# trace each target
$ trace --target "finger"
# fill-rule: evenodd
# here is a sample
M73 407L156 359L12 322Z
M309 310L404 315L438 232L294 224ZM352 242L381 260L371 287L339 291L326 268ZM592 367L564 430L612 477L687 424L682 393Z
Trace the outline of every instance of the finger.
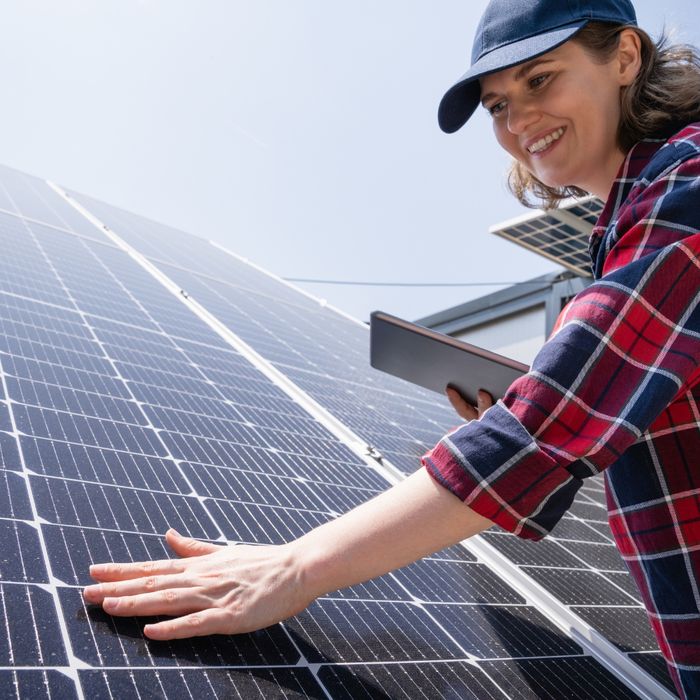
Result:
M184 570L184 565L180 560L172 559L143 562L123 563L107 563L90 565L89 574L95 581L115 581L147 577L157 575L178 573Z
M468 421L477 418L478 416L477 410L466 401L456 389L448 386L446 389L446 393L449 401L459 416Z
M212 601L195 588L171 588L161 591L121 597L108 597L103 600L102 605L104 611L113 616L122 617L164 615L182 615L200 611L206 609Z
M179 556L184 557L200 556L220 550L221 546L187 537L182 536L175 530L171 528L165 535L167 543Z
M493 405L493 398L491 394L485 390L481 389L477 392L477 408L479 417L489 408Z
M119 597L164 590L170 588L181 588L190 587L193 583L186 577L178 574L174 575L153 576L145 578L130 579L122 581L100 583L85 587L83 591L83 597L88 603L99 604L107 597Z
M168 640L216 634L234 634L232 614L219 608L209 608L202 611L157 623L145 625L144 630L146 637L155 640Z

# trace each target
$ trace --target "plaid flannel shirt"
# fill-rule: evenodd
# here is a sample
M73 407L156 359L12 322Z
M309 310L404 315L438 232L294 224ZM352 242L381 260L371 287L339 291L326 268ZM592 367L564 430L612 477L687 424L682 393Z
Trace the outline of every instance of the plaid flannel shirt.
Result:
M474 510L523 538L538 539L547 534L567 510L584 478L606 470L609 521L615 541L639 587L655 634L678 689L685 698L700 696L700 122L687 126L669 139L643 141L634 146L625 159L590 241L595 282L571 301L563 311L550 338L535 359L530 372L511 386L508 393L478 420L464 424L445 436L423 461L430 474Z

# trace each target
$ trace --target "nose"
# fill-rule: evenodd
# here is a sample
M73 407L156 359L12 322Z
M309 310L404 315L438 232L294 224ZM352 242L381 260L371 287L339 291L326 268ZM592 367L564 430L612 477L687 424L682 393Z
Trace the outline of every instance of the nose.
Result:
M515 135L519 135L526 131L538 117L538 113L531 101L527 100L511 100L508 104L507 127L510 132Z

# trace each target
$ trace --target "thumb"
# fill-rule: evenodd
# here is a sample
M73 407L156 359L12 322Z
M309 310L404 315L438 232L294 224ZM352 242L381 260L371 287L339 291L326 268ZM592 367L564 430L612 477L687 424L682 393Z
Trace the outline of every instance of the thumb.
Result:
M167 531L165 536L168 544L175 553L182 557L200 556L217 551L220 547L214 544L197 540L193 538L181 536L176 530L171 528Z

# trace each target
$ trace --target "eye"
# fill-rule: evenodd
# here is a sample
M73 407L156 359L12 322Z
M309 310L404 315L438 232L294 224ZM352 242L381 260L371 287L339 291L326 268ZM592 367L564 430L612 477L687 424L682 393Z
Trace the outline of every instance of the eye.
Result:
M530 88L535 89L540 87L546 83L551 74L546 73L535 76L528 81Z
M487 107L486 108L489 114L493 117L497 116L504 110L506 105L505 101L501 101Z

